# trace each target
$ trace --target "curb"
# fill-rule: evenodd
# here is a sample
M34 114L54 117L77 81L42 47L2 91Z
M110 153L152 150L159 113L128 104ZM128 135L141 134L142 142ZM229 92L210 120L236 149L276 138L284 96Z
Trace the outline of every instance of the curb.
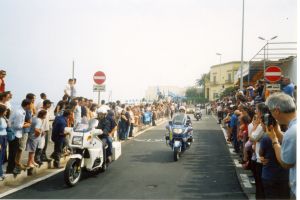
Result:
M250 170L244 170L239 162L239 155L235 154L233 151L234 149L231 143L228 144L226 141L226 130L220 124L220 127L224 135L225 141L229 151L231 159L235 166L235 170L239 181L239 183L244 193L247 197L247 198L251 200L256 199L255 196L255 185L254 188L252 184L251 184L249 179L248 176L252 176L252 174ZM213 118L217 121L218 121L214 115L212 115Z
M43 163L40 167L32 169L31 173L33 174L29 175L28 176L29 170L29 169L22 171L21 172L21 173L17 175L11 174L6 174L6 177L4 181L0 182L0 187L3 187L12 188L0 193L0 198L2 198L8 195L25 188L30 186L38 182L46 179L50 177L55 175L64 170L64 168L60 169L58 169L52 168L51 163L43 162ZM62 158L61 158L60 162L62 166L65 166L68 160L68 157L64 157ZM36 177L43 174L47 174L38 178Z

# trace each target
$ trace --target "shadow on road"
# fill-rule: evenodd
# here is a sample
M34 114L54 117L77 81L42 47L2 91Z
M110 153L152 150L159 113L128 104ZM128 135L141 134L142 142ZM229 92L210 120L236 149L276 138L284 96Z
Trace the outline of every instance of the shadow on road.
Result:
M185 170L189 171L186 181L178 185L178 189L184 194L186 199L246 199L246 197L242 191L235 171L234 165L232 161L223 136L222 134L216 134L216 131L208 130L202 130L195 134L195 142L192 147L192 151L187 151L182 158L183 165Z
M173 159L173 154L171 150L170 149L166 149L169 151L152 151L146 154L140 155L133 155L131 158L131 162L151 163L167 163L174 162Z

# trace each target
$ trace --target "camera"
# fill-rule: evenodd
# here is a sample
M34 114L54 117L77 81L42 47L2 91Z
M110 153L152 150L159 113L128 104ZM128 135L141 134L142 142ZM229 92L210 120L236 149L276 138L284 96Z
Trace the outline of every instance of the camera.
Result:
M268 113L263 114L262 121L266 126L272 126L270 125L274 126L278 123L276 121L270 112L269 110Z

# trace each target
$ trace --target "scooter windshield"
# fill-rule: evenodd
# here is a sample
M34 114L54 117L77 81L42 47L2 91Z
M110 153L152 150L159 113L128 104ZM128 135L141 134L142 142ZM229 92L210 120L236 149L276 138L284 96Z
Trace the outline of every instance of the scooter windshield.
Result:
M173 119L173 124L176 125L184 125L186 120L186 118L185 114L180 114L176 115Z
M89 129L89 124L82 123L78 123L74 128L74 131L77 132L87 132Z

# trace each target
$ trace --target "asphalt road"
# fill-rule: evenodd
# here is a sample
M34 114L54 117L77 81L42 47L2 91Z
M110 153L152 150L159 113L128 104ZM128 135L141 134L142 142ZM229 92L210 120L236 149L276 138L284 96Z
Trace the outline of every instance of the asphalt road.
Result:
M234 165L230 157L223 134L216 122L213 118L204 116L204 120L197 122L193 120L194 134L195 141L190 149L184 153L178 162L173 162L173 155L170 147L166 146L164 139L165 129L165 124L154 128L144 133L133 140L128 141L122 144L122 156L116 161L112 163L107 171L96 176L85 176L74 188L69 188L64 184L63 177L63 172L52 177L3 198L21 198L58 199L94 198L101 199L247 199L239 184Z

